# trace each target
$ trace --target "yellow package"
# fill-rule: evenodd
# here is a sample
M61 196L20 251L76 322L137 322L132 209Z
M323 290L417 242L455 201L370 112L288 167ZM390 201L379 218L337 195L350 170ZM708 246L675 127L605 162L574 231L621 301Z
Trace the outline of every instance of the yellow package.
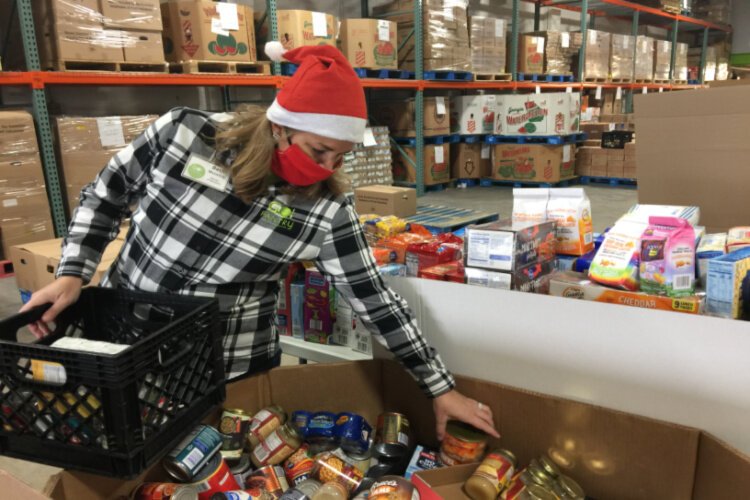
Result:
M365 222L365 228L367 232L375 235L379 238L386 238L406 231L408 227L408 223L404 220L394 216L382 216L375 219L372 219Z

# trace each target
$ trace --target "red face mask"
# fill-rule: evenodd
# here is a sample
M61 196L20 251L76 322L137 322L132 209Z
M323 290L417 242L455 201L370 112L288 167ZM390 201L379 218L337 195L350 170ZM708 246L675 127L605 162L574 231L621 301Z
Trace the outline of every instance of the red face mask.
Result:
M329 170L319 165L313 160L296 144L292 144L282 152L277 149L274 154L271 166L272 172L279 177L292 185L299 186L310 186L318 182L326 180L334 174L334 170Z

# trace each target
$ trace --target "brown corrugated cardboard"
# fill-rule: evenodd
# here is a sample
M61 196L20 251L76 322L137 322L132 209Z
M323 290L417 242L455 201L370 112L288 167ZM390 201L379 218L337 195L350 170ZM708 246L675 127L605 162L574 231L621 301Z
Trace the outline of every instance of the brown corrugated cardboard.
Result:
M219 15L215 3L207 0L180 0L167 3L161 5L164 28L164 44L166 60L173 62L195 60L252 62L257 57L253 50L256 44L250 42L249 34L252 30L247 26L248 22L252 23L252 10L239 5L237 13L239 30L225 30L221 28Z
M93 181L96 176L107 164L113 154L111 151L106 150L104 151L87 151L67 153L63 153L61 156L64 179L66 183L84 185Z
M6 498L13 499L42 500L46 500L49 498L33 488L11 474L3 470L0 470L0 490Z
M50 216L45 214L29 215L20 218L4 219L0 222L0 240L2 243L2 258L7 259L11 259L11 248L17 245L22 245L54 238L54 233L52 221Z
M372 185L355 189L355 206L358 213L365 214L394 215L398 217L408 217L416 214L416 191L412 188L377 185Z
M100 6L104 19L104 27L119 28L133 30L162 31L162 23L159 0L100 0Z
M344 19L341 23L340 30L341 50L354 68L362 68L381 69L379 68L397 69L397 54L396 23L385 20L367 19Z
M705 433L696 429L466 377L457 376L458 389L467 396L481 401L491 407L503 441L491 440L489 448L499 446L513 451L520 464L527 464L532 457L550 453L563 467L564 473L576 479L590 497L612 500L639 499L682 500L688 498L699 500L741 498L750 487L750 459ZM434 417L431 401L421 394L416 384L397 363L377 361L283 367L228 385L225 406L254 412L272 403L280 405L288 411L303 409L310 411L356 412L372 423L383 411L396 411L406 414L412 423L415 441L426 446L436 446ZM162 481L168 479L161 464L156 464L136 479L127 481L68 471L55 475L43 492L55 500L83 500L127 497L137 485L146 480ZM453 474L454 495L442 496L447 500L462 499L457 493L470 465L464 468L445 468L418 474L432 483L449 483L441 476ZM207 422L217 423L221 414L218 409ZM432 500L430 496L421 495L422 500Z
M0 157L22 155L26 154L31 155L38 153L38 149L33 119L30 113L23 111L2 111L0 114Z
M91 117L78 117L60 116L55 120L61 152L88 151L117 150L131 142L147 128L159 116L153 115L135 115L133 116L116 116L95 118ZM122 131L122 144L114 144L111 140L103 142L100 124L108 129L112 127L120 127Z
M304 10L277 10L278 30L281 43L287 50L303 46L328 45L335 46L338 27L337 17L329 14ZM319 25L319 30L314 29Z
M442 145L425 145L423 154L424 168L424 179L425 185L429 185L450 182L450 144L444 144ZM416 170L413 164L416 160L416 155L415 148L407 146L402 146L401 150L394 148L392 150L393 166L393 176L396 181L411 183L416 183ZM405 158L401 151L405 153L408 158Z
M498 180L520 180L536 182L555 182L572 177L575 172L575 147L571 145L556 146L537 144L500 144L493 146L492 157L492 178Z
M546 39L542 36L524 35L519 37L518 44L518 72L523 73L529 73L544 74L544 56Z
M451 170L452 178L457 179L476 179L490 176L492 168L491 153L491 146L481 143L459 143L451 146Z
M398 137L416 137L415 122L415 101L411 99L407 101L373 101L370 111L377 124L388 126L391 136ZM430 97L424 99L424 136L450 135L450 102L448 97Z
M750 121L750 86L739 86L698 91L642 95L636 96L636 124L638 135L636 154L638 169L638 194L640 203L699 206L701 210L701 224L707 227L707 232L723 232L734 226L746 225L750 219L750 206L747 202L747 187L750 183L750 169L746 168L750 145L747 139L747 132Z
M0 191L11 191L30 188L43 187L45 183L40 160L38 154L21 154L19 155L0 155Z
M21 218L30 215L49 214L49 205L46 191L44 187L31 188L0 192L0 217L4 219Z
M134 63L155 64L165 62L164 51L161 32L149 31L132 31L122 30L124 61Z

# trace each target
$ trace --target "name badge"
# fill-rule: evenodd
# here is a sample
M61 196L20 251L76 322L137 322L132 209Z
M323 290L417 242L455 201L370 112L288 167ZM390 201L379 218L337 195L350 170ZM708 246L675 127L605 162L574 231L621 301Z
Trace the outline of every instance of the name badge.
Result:
M222 191L226 190L229 180L229 173L223 168L214 164L209 161L194 154L191 154L186 163L181 175L185 178L204 185L208 187Z

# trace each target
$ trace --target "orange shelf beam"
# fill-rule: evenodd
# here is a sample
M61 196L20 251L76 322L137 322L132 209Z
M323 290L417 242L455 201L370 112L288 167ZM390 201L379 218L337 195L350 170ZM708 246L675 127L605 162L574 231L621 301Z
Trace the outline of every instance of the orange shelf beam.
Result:
M270 75L247 75L199 74L166 74L158 73L148 74L142 73L72 72L31 72L33 79L44 84L59 85L109 85L142 86L151 85L166 86L247 86L279 87L279 77Z
M31 73L25 72L0 72L0 85L32 85L34 82Z

